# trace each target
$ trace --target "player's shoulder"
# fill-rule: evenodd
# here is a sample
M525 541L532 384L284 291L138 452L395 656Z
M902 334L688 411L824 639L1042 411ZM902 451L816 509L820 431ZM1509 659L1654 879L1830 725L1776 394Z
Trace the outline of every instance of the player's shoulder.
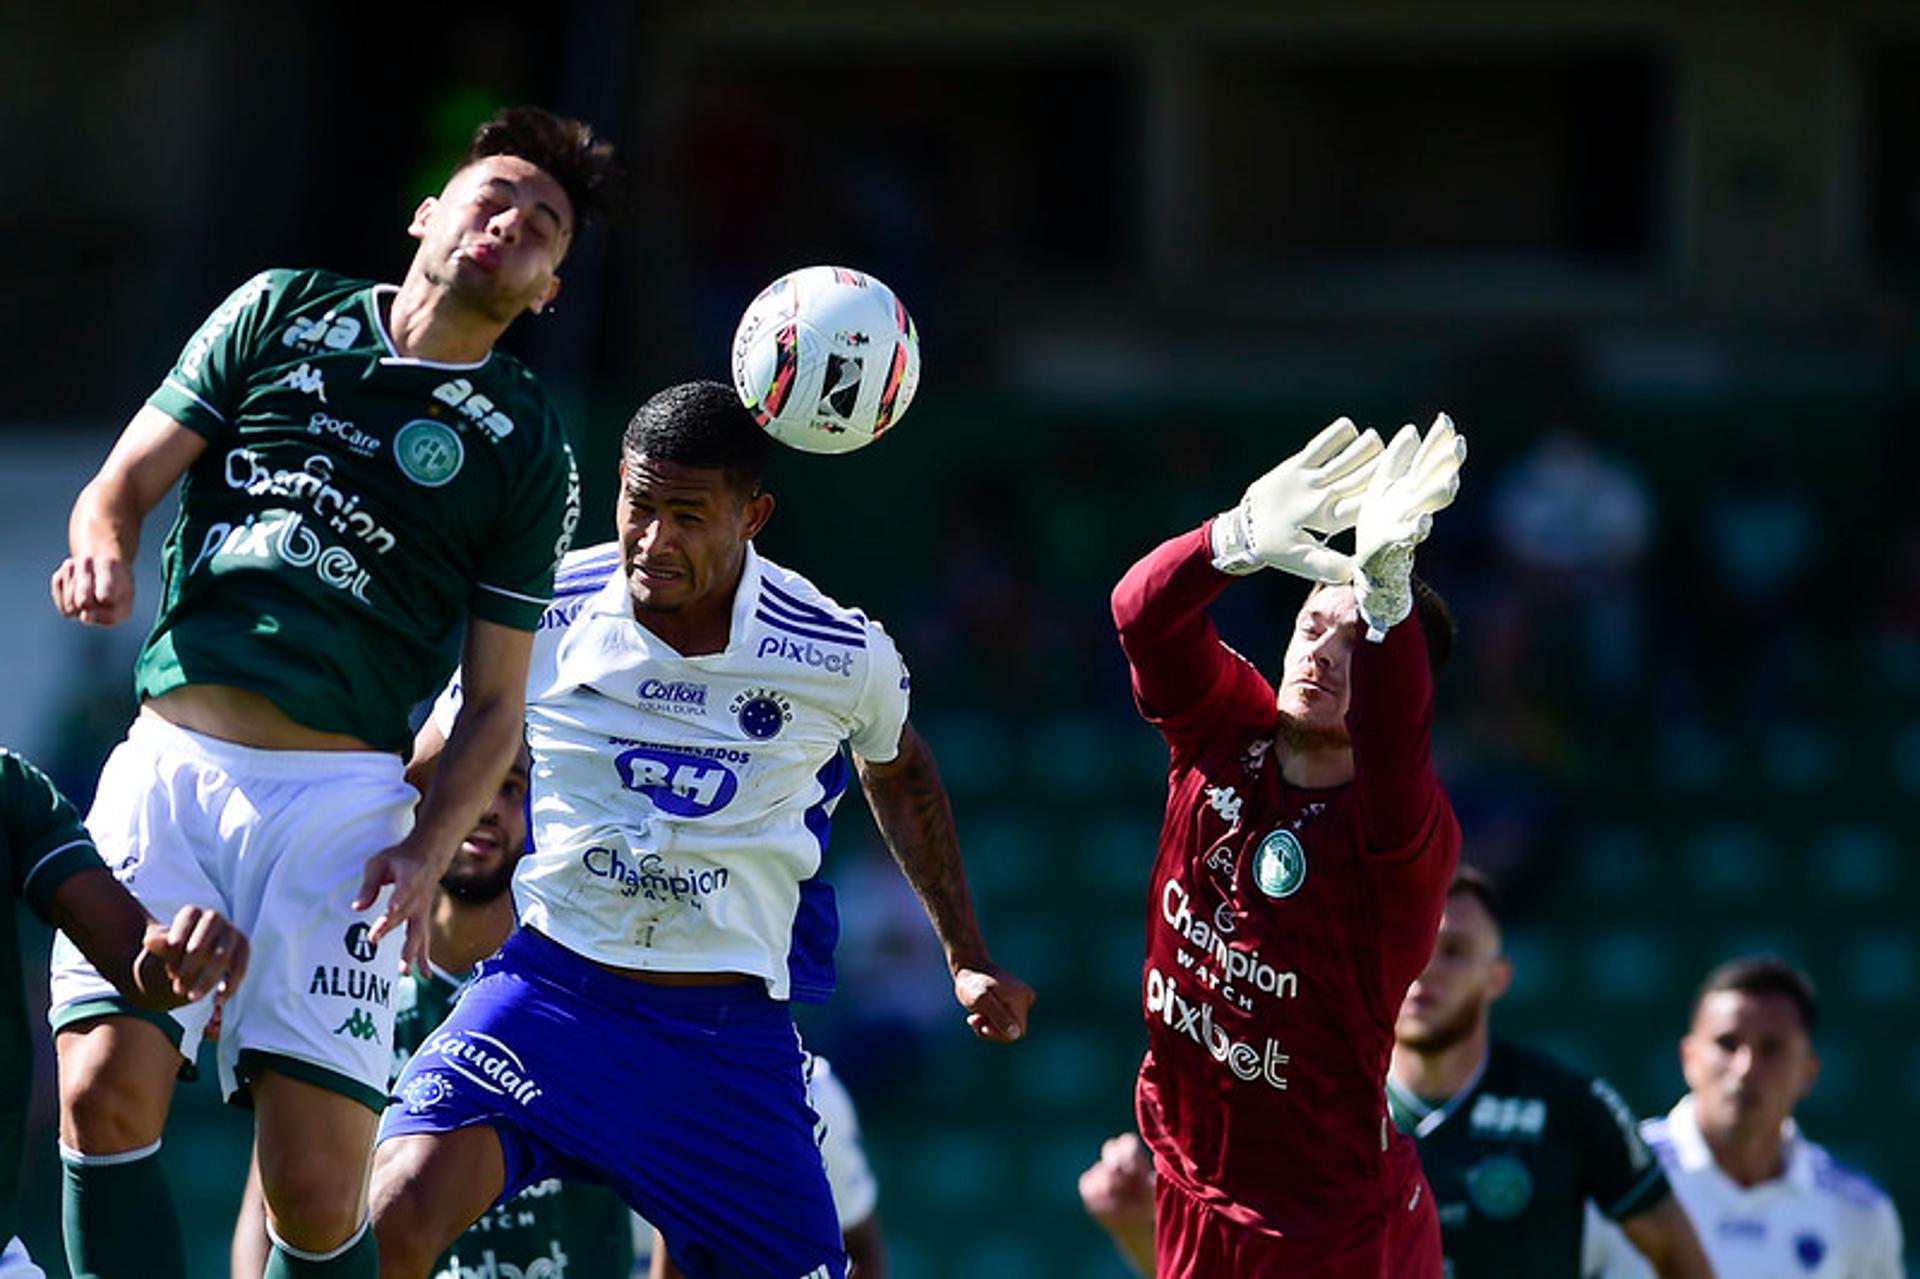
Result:
M621 556L618 541L608 541L570 550L561 559L555 572L553 597L542 614L537 630L544 632L564 629L578 617L586 602L621 571Z
M536 374L521 359L509 352L495 347L484 367L472 375L473 385L499 408L510 415L521 442L540 447L549 447L566 443L566 435L559 411Z
M1640 1137L1670 1174L1680 1170L1679 1145L1671 1116L1665 1114L1642 1119L1638 1129Z
M808 577L768 559L759 557L760 571L755 589L754 616L761 625L798 638L820 640L855 648L866 648L875 638L884 638L884 629L861 609L843 605L816 586Z
M1873 1215L1894 1210L1891 1198L1869 1175L1841 1161L1819 1144L1806 1141L1804 1155L1810 1168L1813 1187L1817 1193L1861 1215Z
M236 296L263 297L276 307L302 306L317 302L331 303L373 287L370 281L319 268L305 267L270 267L259 272L236 289Z

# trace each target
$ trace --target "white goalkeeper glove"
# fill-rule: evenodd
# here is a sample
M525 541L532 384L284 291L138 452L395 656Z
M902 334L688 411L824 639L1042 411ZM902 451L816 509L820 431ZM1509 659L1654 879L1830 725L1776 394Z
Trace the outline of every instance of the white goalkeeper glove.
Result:
M1263 567L1278 568L1316 582L1345 582L1352 576L1353 560L1326 545L1324 537L1353 526L1359 511L1359 501L1383 445L1372 428L1360 433L1349 418L1341 417L1319 433L1306 446L1252 483L1237 506L1215 517L1210 532L1213 565L1224 572L1242 576Z
M1439 413L1423 440L1417 428L1407 424L1388 444L1374 467L1357 515L1354 582L1357 606L1371 642L1381 642L1389 629L1407 617L1412 610L1411 577L1414 547L1429 535L1433 515L1451 504L1459 488L1459 472L1468 448L1447 414Z

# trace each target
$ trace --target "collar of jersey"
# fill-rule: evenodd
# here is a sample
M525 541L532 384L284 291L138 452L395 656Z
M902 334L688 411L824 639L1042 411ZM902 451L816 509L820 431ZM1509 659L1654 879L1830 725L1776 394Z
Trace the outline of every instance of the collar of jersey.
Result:
M731 611L728 640L721 653L732 652L744 639L751 622L763 575L762 564L751 541L746 544L741 575L736 587ZM626 576L617 563L608 579L586 604L582 613L598 618L616 618L622 620L651 643L651 633L634 618Z
M475 370L485 367L493 358L491 347L487 355L477 362L463 363L440 362L401 356L397 351L390 334L381 300L383 294L398 295L398 286L390 284L376 284L369 289L365 297L365 306L374 330L378 334L385 352L380 359L381 365L456 370Z
M1478 1088L1487 1070L1491 1055L1491 1047L1465 1082L1452 1096L1437 1104L1431 1103L1412 1091L1398 1084L1389 1073L1385 1082L1390 1094L1411 1114L1417 1117L1413 1136L1420 1139L1428 1136L1450 1118Z
M1790 1117L1782 1124L1784 1177L1752 1187L1741 1187L1719 1169L1700 1131L1691 1095L1681 1098L1668 1115L1668 1130L1681 1166L1686 1171L1711 1169L1739 1193L1751 1194L1783 1182L1808 1192L1814 1188L1814 1170L1805 1143L1794 1120Z

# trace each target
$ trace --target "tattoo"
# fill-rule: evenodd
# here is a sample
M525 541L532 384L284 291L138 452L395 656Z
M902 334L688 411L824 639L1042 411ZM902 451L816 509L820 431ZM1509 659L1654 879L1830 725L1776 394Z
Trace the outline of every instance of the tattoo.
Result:
M856 759L860 779L882 838L919 898L952 964L968 966L986 962L986 951L973 910L950 803L931 752L924 740L909 726L903 730L900 755L882 766Z

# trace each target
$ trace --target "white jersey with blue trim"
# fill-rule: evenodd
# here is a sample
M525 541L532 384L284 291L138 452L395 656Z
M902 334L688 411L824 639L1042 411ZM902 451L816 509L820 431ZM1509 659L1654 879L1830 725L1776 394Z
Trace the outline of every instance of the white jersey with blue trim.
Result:
M1717 1274L1742 1279L1900 1279L1904 1274L1901 1227L1892 1200L1871 1180L1834 1159L1824 1148L1802 1136L1791 1119L1786 1124L1783 1175L1751 1187L1739 1185L1720 1169L1699 1130L1691 1097L1683 1098L1668 1115L1643 1122L1640 1132L1659 1159ZM1583 1272L1590 1279L1651 1279L1654 1271L1617 1228L1589 1214L1589 1245Z
M830 891L817 877L834 809L853 775L843 744L871 763L895 759L908 709L909 675L881 625L828 599L803 577L761 558L749 544L723 651L684 657L636 622L617 542L570 552L557 572L555 594L535 633L527 690L533 850L522 859L512 886L520 921L587 958L623 969L681 972L733 971L762 977L774 998L823 999L832 986L831 946L838 928ZM456 681L434 711L442 729L450 729L459 696Z

